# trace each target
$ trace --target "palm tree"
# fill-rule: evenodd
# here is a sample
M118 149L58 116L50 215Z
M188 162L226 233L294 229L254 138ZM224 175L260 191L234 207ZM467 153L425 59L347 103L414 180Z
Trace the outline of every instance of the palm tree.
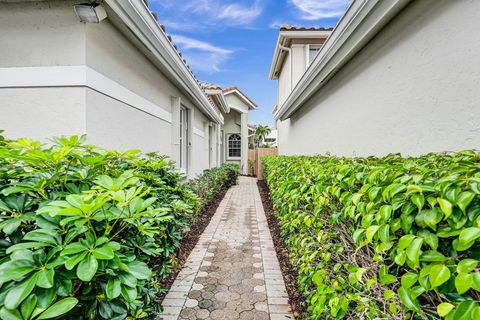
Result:
M254 139L256 147L260 147L260 144L263 143L264 140L267 135L270 134L271 130L271 128L267 126L261 125L257 125L255 129Z

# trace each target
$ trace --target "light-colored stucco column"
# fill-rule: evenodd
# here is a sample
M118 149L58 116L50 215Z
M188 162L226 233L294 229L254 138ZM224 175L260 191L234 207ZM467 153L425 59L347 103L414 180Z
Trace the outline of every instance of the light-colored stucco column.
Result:
M241 172L246 175L248 174L248 113L241 113L241 144L242 148L241 155Z

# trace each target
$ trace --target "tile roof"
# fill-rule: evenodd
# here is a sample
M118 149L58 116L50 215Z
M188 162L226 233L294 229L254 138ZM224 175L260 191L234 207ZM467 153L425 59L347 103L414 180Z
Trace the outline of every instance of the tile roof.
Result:
M208 95L206 94L204 90L211 89L223 89L219 86L214 84L207 84L212 86L216 86L215 88L211 87L211 88L204 87L204 84L199 81L196 76L192 69L185 59L172 38L167 32L166 26L158 21L158 16L156 12L152 11L150 11L150 13L157 23L157 24L166 36L169 41L191 74L207 97L211 104L215 107L215 105ZM143 0L144 3L146 7L150 9L149 5L148 0Z
M280 31L331 31L335 28L331 27L309 27L297 26L284 24L280 26Z
M221 86L213 83L201 82L200 85L204 90L222 90Z
M165 25L159 23L158 18L156 12L150 11L150 13L155 20L156 20L158 25L165 34L175 50L183 61L186 66L194 78L197 82L209 101L216 108L214 103L210 97L206 94L205 90L222 90L221 86L213 83L201 82L199 81L191 68L185 59L182 54L174 43L172 37L167 34L166 27ZM257 108L257 104L253 101L244 93L236 86L231 86L224 89L223 88L223 92L229 92L227 91L237 90L253 105ZM148 0L142 0L148 8L149 7Z

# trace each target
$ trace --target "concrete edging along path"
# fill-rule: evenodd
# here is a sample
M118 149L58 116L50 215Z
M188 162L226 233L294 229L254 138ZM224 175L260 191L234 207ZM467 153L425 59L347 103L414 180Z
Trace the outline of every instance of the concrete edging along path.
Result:
M269 319L273 320L293 319L280 267L278 262L255 178L239 177L239 184L231 188L226 194L214 215L162 303L164 310L160 317L166 320L181 319Z

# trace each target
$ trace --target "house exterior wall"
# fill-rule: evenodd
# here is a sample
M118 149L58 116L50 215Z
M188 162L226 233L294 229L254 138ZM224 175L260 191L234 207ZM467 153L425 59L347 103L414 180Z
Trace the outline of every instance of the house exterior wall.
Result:
M224 128L225 132L225 153L227 162L234 162L240 164L240 169L243 174L248 174L248 116L249 108L245 101L240 98L236 93L230 93L225 96L227 102L230 107L230 113L226 115ZM241 137L241 155L240 159L228 159L228 136L232 133L239 133Z
M77 65L85 63L85 38L84 25L78 23L72 9L73 1L66 1L64 5L60 2L10 3L0 2L0 70L18 67L32 67L66 65ZM79 134L85 133L85 89L76 87L66 88L41 88L27 87L23 88L7 87L0 86L0 129L5 130L4 135L11 138L28 137L32 138ZM53 27L60 32L51 32ZM7 79L0 78L0 83ZM63 121L58 121L61 116Z
M191 165L192 173L195 175L201 174L204 169L208 169L210 167L209 160L208 140L209 136L208 127L209 121L202 113L195 110L194 114L193 129L192 158Z
M413 2L404 10L314 96L287 120L277 122L279 133L279 152L284 155L303 154L315 154L329 152L338 155L355 156L383 155L393 152L400 152L405 155L417 155L435 151L456 151L464 149L477 148L480 144L480 90L480 65L477 60L480 49L480 1L425 0Z
M17 138L26 137L34 139L66 135L80 135L86 133L85 104L85 88L75 87L69 88L0 88L0 129L6 131L2 134L9 138Z
M204 114L170 82L168 78L137 48L109 21L106 20L99 24L87 24L86 51L86 60L88 66L147 100L163 111L172 114L173 110L172 97L179 97L181 104L190 110L192 132L190 138L191 142L188 174L191 178L202 173L204 169L209 168L208 141L208 130L206 135L204 125L208 121ZM122 108L131 108L130 112L125 111L124 115L136 113L135 117L137 125L148 124L154 127L145 131L126 126L122 135L129 135L128 144L134 148L136 140L138 145L135 149L144 146L149 151L156 151L171 156L173 160L178 161L175 150L179 145L172 145L172 132L179 129L179 123L172 117L171 121L166 121L155 116L135 109L135 106L119 103ZM108 136L102 138L106 144L113 146L120 142L117 138ZM102 112L98 106L91 112ZM112 130L118 130L117 125L112 125ZM111 105L119 102L112 101Z
M223 126L224 134L223 140L224 152L224 157L223 161L226 162L236 163L240 165L242 160L233 160L228 158L228 138L229 134L235 134L233 133L241 134L241 113L235 110L231 109L230 113L224 115L224 128Z
M106 148L117 149L123 151L131 149L138 149L144 152L153 152L157 151L167 155L171 147L171 124L144 112L141 112L124 103L97 92L87 87L86 104L86 130L89 142Z
M28 1L15 3L0 3L0 99L0 128L5 130L5 137L26 137L42 140L58 135L87 134L89 142L113 149L140 149L144 151L156 151L178 160L174 135L180 125L174 115L180 106L174 104L174 96L191 111L191 143L188 175L193 178L209 166L207 138L204 125L209 120L147 57L147 53L141 51L138 44L129 39L107 19L98 24L79 23L72 6L79 1ZM21 71L17 76L18 86L8 79L2 79L2 74L15 74L16 70ZM26 74L30 75L29 68L33 70L33 79L27 79Z
M171 96L182 96L177 88L162 74L158 68L153 65L141 51L137 48L107 19L98 24L86 24L86 64L91 68L148 100L159 107L171 113ZM190 105L183 96L181 103Z
M297 85L299 81L302 77L305 72L306 68L306 49L307 45L303 44L292 44L291 50L292 54L293 63L292 64L292 90Z
M0 48L1 52L0 67L60 66L85 64L85 25L79 22L73 10L74 0L64 1L14 2L0 2Z
M282 105L288 97L292 90L291 69L292 71L291 64L291 56L289 52L286 58L281 69L278 81L278 94L277 105Z

